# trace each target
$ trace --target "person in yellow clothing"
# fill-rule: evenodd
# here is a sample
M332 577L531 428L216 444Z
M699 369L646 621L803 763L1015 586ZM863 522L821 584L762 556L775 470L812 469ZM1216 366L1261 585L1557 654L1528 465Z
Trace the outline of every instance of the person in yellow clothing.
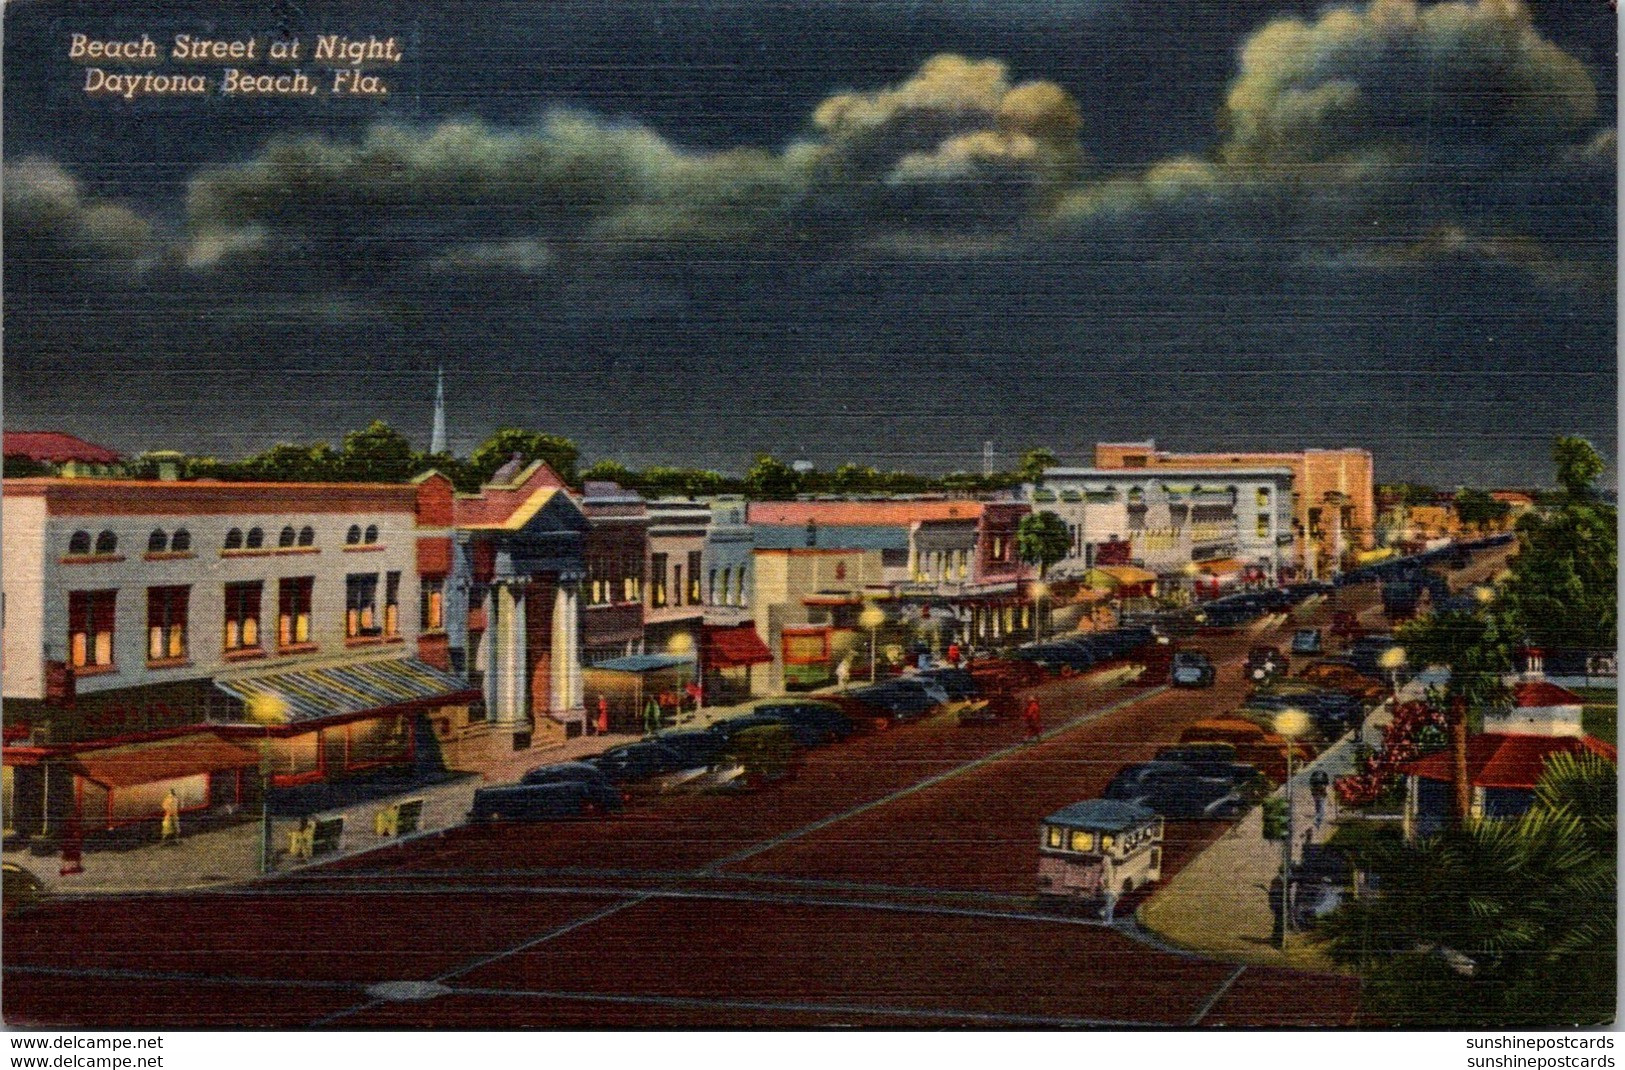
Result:
M166 795L163 801L162 810L161 842L167 845L178 843L180 810L178 796L172 788Z

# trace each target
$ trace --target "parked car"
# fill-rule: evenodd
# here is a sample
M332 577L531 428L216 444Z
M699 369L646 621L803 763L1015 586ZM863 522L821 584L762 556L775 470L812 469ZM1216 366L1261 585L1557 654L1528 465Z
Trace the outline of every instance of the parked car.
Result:
M1363 675L1377 679L1385 679L1385 672L1380 663L1382 656L1389 650L1398 645L1394 637L1387 634L1373 634L1363 636L1351 643L1347 653L1355 669Z
M1388 696L1388 688L1381 683L1361 674L1350 665L1338 662L1322 661L1311 665L1300 673L1298 679L1307 684L1348 694L1367 704L1377 704Z
M1184 688L1205 688L1212 687L1216 680L1216 669L1205 652L1195 650L1182 650L1174 653L1170 678L1174 686Z
M589 760L609 782L618 785L647 780L689 767L689 761L680 753L657 739L637 742L613 748Z
M963 702L977 699L981 694L981 690L975 677L966 669L954 667L945 667L930 670L917 674L913 679L925 680L935 684L943 690L949 700L955 702Z
M706 729L730 743L739 733L752 729L768 726L782 726L788 729L791 738L795 745L803 747L819 746L829 741L829 730L811 723L792 721L782 717L755 710L749 713L714 722Z
M1093 645L1063 641L1052 641L1023 646L1012 654L1015 658L1035 663L1055 672L1084 672L1093 668L1104 659L1099 649Z
M1265 683L1285 673L1288 663L1276 647L1262 645L1251 648L1245 661L1243 671L1245 678L1256 683Z
M1248 720L1233 717L1209 719L1197 722L1186 728L1180 736L1180 744L1227 743L1234 747L1238 761L1253 765L1273 780L1280 782L1285 780L1287 743L1283 737ZM1294 762L1307 762L1311 756L1310 749L1301 743L1292 743Z
M868 719L877 728L884 728L897 723L925 718L936 712L942 705L922 687L908 686L901 678L841 695L838 699L851 717Z
M1321 632L1316 628L1306 628L1295 631L1291 643L1291 651L1293 655L1315 656L1321 654L1323 650L1323 644Z
M475 822L509 821L530 821L574 817L586 817L619 812L624 807L620 791L607 782L585 781L566 781L539 785L517 785L481 788L475 791L469 817Z
M17 916L37 906L46 894L44 885L34 873L14 862L4 862L0 867L3 872L3 882L0 886L0 902L3 906L3 915L8 918Z
M602 781L607 779L604 770L593 761L574 761L541 766L527 771L521 777L519 783L525 785L532 785L584 781Z
M1238 786L1247 783L1260 774L1255 766L1237 761L1234 746L1218 744L1206 744L1161 748L1154 757L1153 762L1176 765L1202 777L1227 780Z
M1225 778L1202 777L1181 764L1154 762L1125 767L1113 780L1102 794L1103 798L1132 803L1166 818L1185 819L1225 819L1238 816L1247 809L1248 803L1236 784Z
M819 742L826 743L844 740L854 732L854 723L835 704L800 699L799 701L774 701L756 706L752 713L776 718L797 727L806 729L808 734L816 733L820 737Z
M690 768L706 766L718 758L726 747L726 740L719 735L701 728L662 732L654 740L677 754L683 763L679 768Z
M734 733L723 756L713 765L711 790L754 791L778 781L795 777L800 763L791 725L779 723L754 725Z

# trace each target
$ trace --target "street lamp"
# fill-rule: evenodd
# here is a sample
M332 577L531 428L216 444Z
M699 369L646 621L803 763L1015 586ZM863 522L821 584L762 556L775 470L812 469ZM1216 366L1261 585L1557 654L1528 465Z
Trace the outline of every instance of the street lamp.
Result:
M1297 738L1307 732L1311 720L1303 710L1288 708L1279 712L1274 720L1275 732L1285 740L1286 774L1285 790L1286 812L1281 868L1281 908L1279 946L1284 951L1286 944L1286 935L1292 925L1291 911L1292 901L1292 854L1294 838L1294 818L1293 759Z
M694 652L694 643L691 634L686 631L678 631L669 638L666 649L668 653L675 656L686 658ZM683 670L679 668L678 682L679 702L678 710L680 710L681 696L686 690L686 683ZM702 678L699 689L702 696L704 690ZM697 678L699 678L699 667L696 666ZM696 699L696 708L700 703ZM674 718L678 714L674 710Z
M874 682L876 678L876 664L877 630L885 620L885 612L877 605L869 602L860 613L858 619L859 624L870 631L870 682Z
M265 726L265 735L261 744L260 768L261 774L261 829L259 867L261 874L268 874L273 869L272 822L269 806L272 767L271 752L271 727L285 722L286 705L278 695L268 693L254 696L247 702L247 712L250 719Z
M1399 672L1407 662L1407 654L1403 647L1394 646L1388 649L1378 659L1379 666L1387 672L1390 681L1392 692L1392 703L1394 707L1398 707L1398 686L1397 677Z
M1041 601L1050 594L1050 589L1047 584L1040 580L1033 583L1029 589L1033 599L1034 625L1034 637L1035 641L1041 638Z

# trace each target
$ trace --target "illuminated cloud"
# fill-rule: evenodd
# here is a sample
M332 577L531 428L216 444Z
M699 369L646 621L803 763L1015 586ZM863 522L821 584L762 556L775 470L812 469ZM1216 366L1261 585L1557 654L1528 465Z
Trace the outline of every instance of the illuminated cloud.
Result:
M86 196L79 181L53 161L35 155L6 166L4 182L4 223L8 261L27 265L30 272L53 274L87 269L135 267L151 248L152 229L149 223L131 210L109 201Z

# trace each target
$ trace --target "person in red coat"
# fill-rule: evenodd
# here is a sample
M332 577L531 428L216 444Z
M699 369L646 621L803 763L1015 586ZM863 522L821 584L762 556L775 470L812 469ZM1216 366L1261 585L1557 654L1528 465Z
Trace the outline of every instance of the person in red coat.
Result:
M1036 697L1029 697L1025 706L1023 714L1023 719L1029 739L1037 739L1042 733L1042 723L1039 703Z

